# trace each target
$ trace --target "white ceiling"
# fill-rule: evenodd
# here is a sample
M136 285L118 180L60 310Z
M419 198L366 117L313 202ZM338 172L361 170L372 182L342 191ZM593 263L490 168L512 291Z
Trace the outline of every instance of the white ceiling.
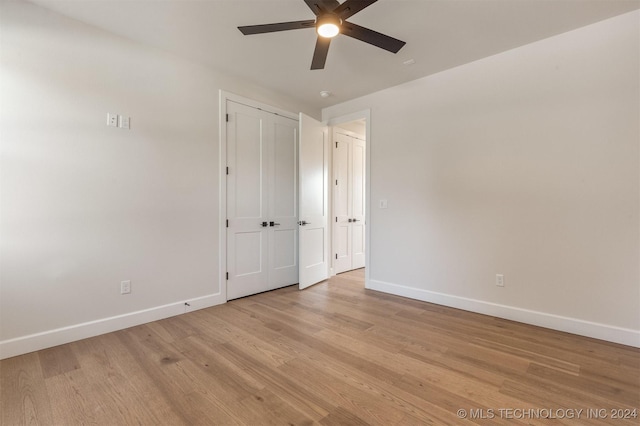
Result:
M450 68L640 8L640 0L380 0L348 20L407 42L406 46L396 55L346 36L339 36L332 41L325 69L313 71L309 69L315 44L315 31L308 29L258 35L243 36L236 26L311 19L315 16L302 0L30 0L38 5L142 43L166 50L224 72L235 74L292 97L310 106L321 108ZM328 90L333 94L326 99L319 96L320 90ZM415 59L415 65L402 65L409 59Z

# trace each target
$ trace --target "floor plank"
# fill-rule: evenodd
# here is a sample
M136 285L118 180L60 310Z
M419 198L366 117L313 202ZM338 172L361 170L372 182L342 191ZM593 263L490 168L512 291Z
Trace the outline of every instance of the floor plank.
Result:
M639 425L639 416L613 420L610 409L640 410L640 349L633 348L436 305L364 289L364 269L341 274L302 292L294 286L229 302L227 304L0 361L0 418L3 426L30 424L165 425L357 425L536 424ZM530 416L549 410L584 410L579 418L536 418ZM605 410L606 418L587 417L587 410ZM507 409L532 410L519 418Z

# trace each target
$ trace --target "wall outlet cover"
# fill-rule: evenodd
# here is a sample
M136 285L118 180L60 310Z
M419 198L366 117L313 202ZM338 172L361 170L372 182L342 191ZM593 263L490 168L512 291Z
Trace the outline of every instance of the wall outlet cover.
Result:
M115 113L107 113L107 125L110 127L118 127L118 115Z
M131 293L131 281L129 280L125 280L127 281L121 281L121 294L127 294Z

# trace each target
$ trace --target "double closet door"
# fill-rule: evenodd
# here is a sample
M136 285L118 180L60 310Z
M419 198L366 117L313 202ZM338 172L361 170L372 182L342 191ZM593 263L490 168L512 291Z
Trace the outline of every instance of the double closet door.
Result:
M298 283L298 190L297 186L298 140L298 121L228 100L227 105L227 192L227 300L233 299Z
M334 214L333 233L334 261L334 272L339 273L365 266L365 149L366 144L363 139L346 134L340 129L334 129L334 155L333 164L335 181L333 210Z

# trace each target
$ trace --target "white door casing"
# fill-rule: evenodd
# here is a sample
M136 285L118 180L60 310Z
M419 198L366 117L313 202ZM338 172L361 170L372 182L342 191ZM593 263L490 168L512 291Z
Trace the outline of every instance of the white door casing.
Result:
M329 264L328 205L328 141L327 128L318 121L301 113L299 121L300 128L299 149L299 164L300 168L299 177L300 199L299 230L299 288L303 289L328 278Z
M228 172L226 193L227 197L227 300L228 300L296 283L298 278L297 225L298 190L297 185L297 121L238 103L227 100L226 109L228 114L226 151Z

